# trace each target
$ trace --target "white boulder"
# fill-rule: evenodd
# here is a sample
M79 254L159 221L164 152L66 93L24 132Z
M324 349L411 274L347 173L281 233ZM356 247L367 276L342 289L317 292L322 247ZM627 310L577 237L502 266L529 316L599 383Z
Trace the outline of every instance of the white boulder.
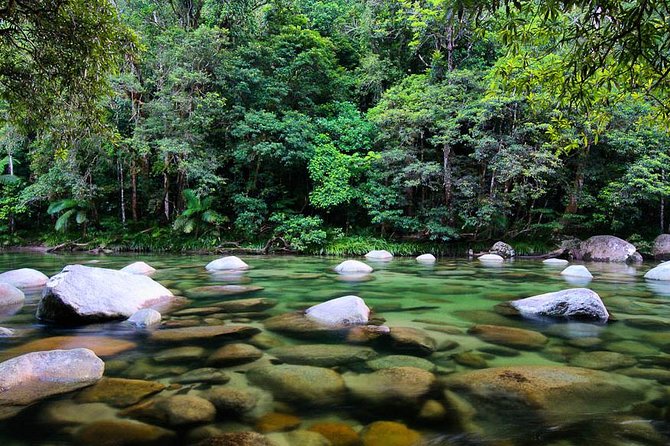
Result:
M157 270L146 263L142 261L138 261L128 265L121 269L120 271L125 272L132 274L149 275L155 272Z
M47 321L62 323L82 323L127 318L140 309L171 302L174 298L172 292L147 276L126 273L116 270L75 265L69 265L47 282L37 309L37 318Z
M504 260L505 259L501 256L496 254L485 254L478 257L478 260L482 262L503 262Z
M392 255L389 251L383 250L373 250L365 254L366 259L371 260L375 260L388 261L393 259L393 253Z
M161 314L157 311L153 309L149 308L145 308L138 311L133 314L128 318L127 322L136 327L141 328L145 328L154 326L160 324L162 318Z
M8 283L17 288L23 289L40 288L44 286L48 280L47 276L39 271L28 268L21 268L23 269L11 270L0 274L0 283Z
M584 278L587 279L592 279L593 275L590 272L585 266L581 265L570 265L561 272L560 274L564 276Z
M437 258L433 255L428 253L427 254L423 254L416 257L416 261L423 263L435 263Z
M362 262L355 260L346 260L335 267L334 271L340 274L367 274L372 272L373 268L366 264Z
M362 325L367 324L370 312L370 309L360 297L349 295L327 301L323 303L310 307L304 312L307 318L319 323L327 325L343 326L354 325Z
M648 271L644 276L645 279L666 281L670 281L670 261L668 262L664 262Z
M215 260L208 263L205 268L209 271L232 271L245 270L249 268L249 265L236 256L227 256Z
M19 289L12 285L7 283L0 283L0 306L13 306L22 304L25 300L25 296L23 292Z
M527 298L508 302L523 316L560 318L603 321L608 321L609 314L599 295L590 289L582 288L575 288L551 293L547 293Z
M542 262L544 265L551 266L565 266L569 264L569 260L554 258L549 258L551 259L547 259Z

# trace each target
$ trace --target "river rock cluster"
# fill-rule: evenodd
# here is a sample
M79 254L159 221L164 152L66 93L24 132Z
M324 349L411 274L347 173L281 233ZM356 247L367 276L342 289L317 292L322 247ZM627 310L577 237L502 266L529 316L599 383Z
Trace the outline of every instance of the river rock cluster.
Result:
M263 289L244 278L251 266L233 256L211 261L205 268L215 281L224 276L235 283L178 289L167 279L163 285L154 279L162 274L144 262L117 270L71 264L46 281L32 271L3 273L14 282L0 282L0 306L23 305L27 294L41 288L36 317L54 326L109 323L119 328L105 334L59 334L17 343L0 351L0 421L31 414L40 423L82 445L106 444L107 440L126 445L355 445L370 446L434 444L444 430L464 432L477 443L507 435L510 428L520 433L521 444L544 428L569 433L582 423L579 413L608 414L617 410L636 423L636 408L644 406L650 412L663 410L651 403L667 397L661 385L670 384L670 375L659 364L666 364L655 347L633 340L601 340L599 333L612 317L600 295L585 287L507 300L494 306L496 313L473 310L459 315L468 325L454 326L440 319L439 313L414 319L410 326L386 321L394 306L376 308L357 295L338 296L301 308L280 308L281 300L262 296ZM368 264L350 259L335 267L333 276L379 275ZM544 365L494 366L496 359L523 355L525 351L544 359ZM620 322L632 327L665 327L663 321L638 316ZM347 408L339 419L320 418L318 413L335 408ZM391 261L375 251L368 261ZM644 438L663 439L652 427ZM633 355L641 349L647 352L647 363ZM134 354L139 345L152 355ZM434 264L434 258L424 257L416 261Z

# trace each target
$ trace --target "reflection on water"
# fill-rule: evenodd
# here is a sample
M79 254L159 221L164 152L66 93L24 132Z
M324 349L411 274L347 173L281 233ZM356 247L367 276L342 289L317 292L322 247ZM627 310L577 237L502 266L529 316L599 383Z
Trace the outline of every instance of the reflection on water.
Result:
M106 363L106 377L143 380L115 388L99 386L39 403L0 424L0 444L194 444L210 435L257 430L278 444L329 444L526 445L668 445L667 385L670 381L670 308L666 303L670 285L641 279L651 265L587 264L595 278L588 283L568 284L558 268L548 268L539 261L492 263L462 260L440 260L432 266L407 259L369 263L376 271L356 278L337 275L330 270L342 259L303 257L244 257L251 269L243 273L209 273L203 268L214 256L145 255L140 258L158 270L152 277L178 294L192 298L187 306L164 317L160 333L170 331L169 336L155 336L116 322L64 328L42 325L34 317L39 295L29 295L23 307L0 309L0 326L16 330L18 337L0 339L0 355L56 344L55 339L67 339L68 345L94 340ZM513 318L493 311L501 302L564 289L574 285L587 286L598 293L617 320L606 325ZM373 322L391 327L391 335L380 329L318 330L295 311L350 293L361 297L373 310ZM1 254L0 271L30 266L52 276L69 263L91 263L96 267L121 268L139 257L17 254ZM223 326L253 327L241 339L193 335L203 328ZM225 296L202 287L231 284ZM143 421L142 430L124 420ZM131 387L155 389L144 393ZM119 441L104 443L105 435Z

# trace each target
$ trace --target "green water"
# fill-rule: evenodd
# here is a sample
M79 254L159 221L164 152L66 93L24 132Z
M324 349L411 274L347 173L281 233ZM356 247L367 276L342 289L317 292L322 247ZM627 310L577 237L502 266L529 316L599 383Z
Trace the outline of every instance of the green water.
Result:
M422 444L433 445L579 445L583 444L642 445L668 444L667 367L670 362L670 284L646 282L642 277L652 264L636 267L608 264L587 264L595 277L587 286L597 292L617 321L605 325L532 321L498 315L493 307L505 301L583 285L567 283L558 270L533 261L517 261L493 267L466 260L440 260L434 265L422 265L411 259L395 259L388 263L368 262L376 269L365 281L347 281L330 270L343 259L299 257L243 257L252 268L239 276L212 275L203 266L216 257L175 255L112 256L1 254L0 271L28 267L53 275L72 262L117 269L137 260L144 260L158 270L152 277L180 295L188 295L188 290L200 286L234 283L264 287L261 291L243 295L191 300L185 308L206 307L224 300L257 297L277 299L278 305L257 315L164 315L164 324L207 325L236 322L263 330L275 344L343 343L338 337L300 339L264 330L263 318L299 310L332 298L353 294L361 297L387 327L417 327L434 339L437 351L424 358L433 363L436 380L431 394L421 398L437 401L448 413L431 420L418 414L421 405L405 410L387 410L347 396L336 403L316 402L306 405L284 402L278 397L245 416L218 415L209 427L217 432L256 430L256 420L265 411L288 412L300 418L300 430L320 421L337 421L360 431L376 420L398 421L422 434ZM646 379L634 378L651 396L627 406L599 412L581 403L574 405L574 417L550 421L535 414L518 414L523 423L510 423L510 416L490 417L473 427L459 418L458 409L442 395L442 379L480 367L522 366L537 365L602 367L576 360L579 354L596 351L621 352L624 362L605 366L613 376L647 373ZM134 342L136 347L104 358L107 365L105 376L152 380L168 385L190 370L204 367L210 353L227 342L219 340L194 341L185 345L205 348L200 357L182 363L155 362L152 358L175 345L154 342L144 333L115 322L66 329L41 324L33 317L39 296L28 294L26 303L17 313L0 315L0 326L18 330L20 337L0 339L0 352L34 340L54 336L106 336ZM84 408L78 420L59 421L44 415L61 401L78 401L76 392L33 405L17 416L0 423L0 445L77 444L76 432L88 422ZM488 343L466 332L475 324L493 324L539 331L549 338L547 344L536 350L517 349ZM246 370L280 363L265 353L261 359L247 364L220 368L232 377L226 387L263 392L245 379ZM196 382L168 388L157 396L194 393L205 396L212 384ZM193 430L206 430L200 425L166 426L175 432L178 444L187 444L200 436ZM334 367L340 375L364 374L373 371L362 362ZM406 354L387 343L376 341L368 344L381 356ZM502 401L500 407L473 407L478 412L504 412L507 406ZM465 358L477 357L477 366Z

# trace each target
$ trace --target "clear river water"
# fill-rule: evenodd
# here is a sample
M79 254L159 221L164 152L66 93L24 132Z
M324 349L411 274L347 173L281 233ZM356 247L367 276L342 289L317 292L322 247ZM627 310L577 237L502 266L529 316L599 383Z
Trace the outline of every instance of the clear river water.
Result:
M140 259L158 269L151 277L189 301L164 316L160 328L139 331L120 321L67 328L43 324L34 317L40 294L29 294L23 307L0 312L0 326L15 330L18 336L0 338L0 361L24 352L47 348L90 347L106 362L105 377L124 379L43 400L0 422L0 445L67 445L192 444L230 432L259 432L276 445L506 445L670 445L668 390L670 377L670 282L647 281L641 276L655 264L649 261L639 266L586 263L594 278L590 282L569 283L560 274L561 269L545 266L539 261L516 261L487 266L475 260L439 259L435 265L420 264L412 258L397 258L389 262L366 262L376 269L368 276L349 281L331 270L344 259L319 257L241 256L252 268L241 274L211 274L203 267L216 256L176 255L109 256L0 253L0 272L29 266L50 276L72 263L117 269ZM606 324L522 319L497 312L495 307L505 301L581 286L597 291L614 319ZM359 295L373 310L372 324L388 326L394 337L380 330L335 332L314 330L299 313L308 307L342 295ZM154 337L156 332L225 325L255 328L238 336ZM216 444L265 444L230 436ZM201 287L239 284L220 290ZM224 303L246 299L238 308Z

